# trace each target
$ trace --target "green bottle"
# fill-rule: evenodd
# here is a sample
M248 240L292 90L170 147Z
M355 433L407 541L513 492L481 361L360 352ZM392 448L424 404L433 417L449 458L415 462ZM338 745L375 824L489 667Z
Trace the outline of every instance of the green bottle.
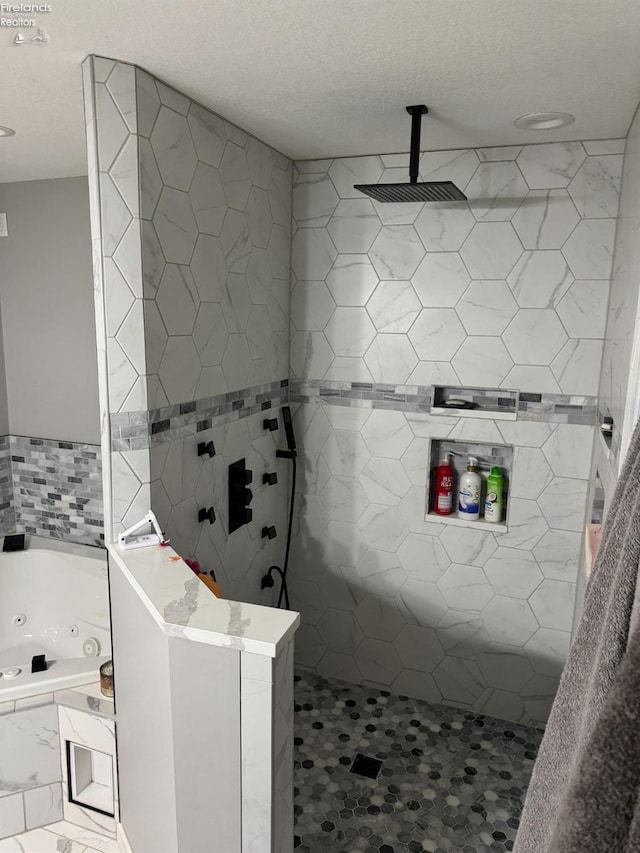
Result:
M503 498L504 480L501 468L497 466L492 467L487 480L487 491L484 517L486 522L498 523L502 521L503 509Z

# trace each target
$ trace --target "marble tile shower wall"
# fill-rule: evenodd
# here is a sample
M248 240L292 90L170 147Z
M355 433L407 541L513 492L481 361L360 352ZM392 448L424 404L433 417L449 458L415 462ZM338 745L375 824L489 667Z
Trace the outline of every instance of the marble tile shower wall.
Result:
M525 722L545 720L568 649L595 420L559 424L556 417L519 412L517 421L459 419L392 402L321 395L299 405L296 422L302 454L291 594L304 619L296 641L299 662L324 674ZM428 153L421 156L422 180L450 178L466 191L470 204L386 205L374 203L352 189L354 183L406 180L406 156L367 157L296 163L293 196L291 331L291 384L352 387L351 383L382 383L410 393L434 384L512 389L585 400L592 414L601 360L623 143L609 141ZM429 440L435 437L514 446L508 533L463 529L424 521Z
M214 570L228 597L267 603L271 598L260 590L260 578L272 563L281 562L284 545L286 502L286 466L274 463L279 434L264 431L263 418L281 393L280 383L288 378L288 336L292 163L287 158L138 69L140 191L142 230L144 316L149 409L181 405L201 419L167 442L157 430L151 450L151 504L179 553L196 557L206 570ZM243 456L253 473L253 522L228 536L227 466ZM230 410L211 418L211 429L205 430L208 401L225 395ZM212 460L197 456L196 443L213 440L218 455ZM213 525L198 523L198 508L213 506L218 518ZM273 488L262 483L262 473L278 469L280 483ZM274 525L280 536L273 541L262 537L262 527ZM243 402L251 396L251 389L256 389L254 408ZM267 394L266 383L274 383L275 391Z
M262 473L273 469L279 434L266 433L262 425L265 410L275 415L287 392L289 352L289 277L292 163L284 156L135 66L94 57L86 67L97 129L95 159L98 164L103 322L108 383L113 532L140 519L150 505L181 554L198 558L204 568L215 570L230 597L259 600L260 586L256 574L281 561L286 513L286 468L279 462L280 484L262 487ZM244 456L254 471L253 524L227 536L226 465ZM197 523L198 509L213 505L218 519L213 525ZM197 442L214 439L216 458L197 457ZM260 536L265 523L274 524L280 536L270 542Z
M623 141L559 143L495 149L424 153L420 162L421 180L451 179L468 194L469 204L378 204L353 189L353 184L406 180L406 155L298 162L293 193L294 235L292 245L292 377L320 379L516 388L529 391L597 395L624 145Z

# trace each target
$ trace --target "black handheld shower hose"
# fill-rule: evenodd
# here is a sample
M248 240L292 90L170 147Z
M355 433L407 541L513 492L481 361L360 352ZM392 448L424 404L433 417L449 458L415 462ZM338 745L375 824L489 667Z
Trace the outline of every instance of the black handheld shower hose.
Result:
M278 608L282 607L283 599L288 610L289 608L289 597L287 583L287 577L292 533L296 486L297 464L297 453L295 437L293 429L291 412L289 406L282 406L282 414L288 448L287 450L276 450L276 457L290 459L292 463L292 470L291 489L287 536L284 563L280 574L281 585L277 603Z

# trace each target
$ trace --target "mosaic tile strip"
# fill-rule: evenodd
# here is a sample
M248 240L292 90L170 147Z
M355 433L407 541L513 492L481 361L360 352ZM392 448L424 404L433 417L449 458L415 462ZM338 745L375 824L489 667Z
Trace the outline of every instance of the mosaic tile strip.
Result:
M597 398L592 396L583 396L556 394L540 394L524 392L520 392L517 415L519 420L590 425L595 425L597 414Z
M315 401L333 405L362 407L428 414L433 410L434 387L343 381L283 379L279 381L148 411L111 413L111 438L113 451L139 450L165 443L192 433L210 428L213 424L230 422L292 402L301 403ZM596 418L596 397L520 392L517 404L517 418L521 420L593 425ZM504 397L497 395L495 390L473 389L473 399L479 401L479 409L494 409L501 412L514 410L516 392L506 392Z
M326 679L304 672L295 676L295 682L294 848L299 853L329 850L333 853L412 853L456 851L467 853L499 853L513 849L524 799L542 734L539 730L382 691ZM375 780L353 773L353 762L358 754L383 762Z
M0 436L0 536L11 533L15 527L15 512L13 502L13 487L11 473L11 465L9 443L9 436Z
M111 419L112 451L122 451L143 449L165 443L192 433L208 429L215 423L224 423L247 417L285 404L289 399L288 379L282 379L274 382L157 409L146 412L112 413Z
M289 397L292 402L304 402L317 401L334 405L351 405L375 408L385 408L401 411L430 413L434 394L434 386L418 386L320 380L290 379L289 384ZM519 392L517 415L518 420L594 425L596 421L596 397L545 393ZM497 409L504 411L504 407L499 407L493 390L485 391L479 389L474 392L480 400L484 394L489 401L495 397Z
M9 442L10 447L16 531L47 537L97 546L104 546L101 455L100 446L12 435Z
M430 413L433 396L433 386L416 386L361 382L296 379L290 379L289 384L290 398L291 402L308 402L315 399L334 405L350 405L388 409L399 411Z

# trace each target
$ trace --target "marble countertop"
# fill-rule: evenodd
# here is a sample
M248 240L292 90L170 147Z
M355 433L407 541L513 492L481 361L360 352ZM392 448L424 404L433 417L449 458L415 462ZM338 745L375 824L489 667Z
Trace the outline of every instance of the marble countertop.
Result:
M138 594L155 620L169 635L242 651L274 657L293 635L300 622L299 614L291 611L217 598L199 579L169 546L155 546L124 551L114 544L108 544L109 558L115 561Z

